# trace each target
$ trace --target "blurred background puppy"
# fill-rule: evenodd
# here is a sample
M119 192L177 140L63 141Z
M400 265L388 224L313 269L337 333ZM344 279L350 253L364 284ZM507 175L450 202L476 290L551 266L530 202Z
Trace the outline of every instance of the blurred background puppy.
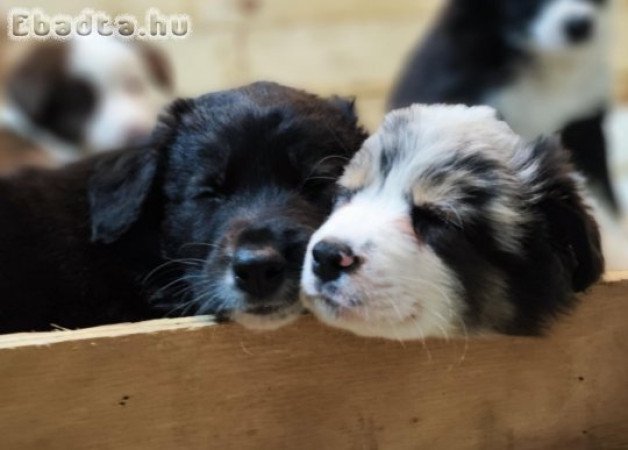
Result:
M415 102L428 103L442 103L487 104L495 107L517 133L528 139L561 131L565 145L572 151L574 163L587 177L592 188L610 209L616 211L620 208L609 174L603 124L611 93L609 53L609 2L605 0L451 0L429 36L412 55L391 97L390 108L405 107Z
M10 69L6 75L5 99L0 112L0 172L10 172L24 165L56 165L74 160L84 155L140 143L148 137L155 123L158 113L173 96L173 81L169 63L165 56L155 48L144 43L128 42L110 37L84 36L63 42L53 41L34 44Z
M611 2L606 0L449 0L432 30L411 55L393 90L389 104L391 108L403 107L415 102L477 105L486 104L495 107L517 133L530 140L542 135L560 134L577 168L585 175L596 206L596 215L603 225L604 244L611 267L622 268L628 264L628 232L618 219L623 212L615 181L611 175L607 128L607 113L611 105L612 83L610 58L611 26Z

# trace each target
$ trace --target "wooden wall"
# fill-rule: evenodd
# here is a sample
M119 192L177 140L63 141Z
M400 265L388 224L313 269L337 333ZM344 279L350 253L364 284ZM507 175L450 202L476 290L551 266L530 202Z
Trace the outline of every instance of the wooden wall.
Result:
M181 92L190 95L240 84L259 79L269 79L300 86L322 94L334 93L357 96L365 122L372 127L380 120L385 99L405 56L425 30L441 5L443 0L142 0L130 2L125 0L5 0L4 9L13 6L39 6L51 13L59 12L76 13L85 5L114 14L124 12L142 17L149 7L157 7L166 13L189 13L193 21L194 31L188 40L164 43L175 62ZM616 13L618 37L613 59L618 74L617 93L628 101L628 0L616 0L618 8Z

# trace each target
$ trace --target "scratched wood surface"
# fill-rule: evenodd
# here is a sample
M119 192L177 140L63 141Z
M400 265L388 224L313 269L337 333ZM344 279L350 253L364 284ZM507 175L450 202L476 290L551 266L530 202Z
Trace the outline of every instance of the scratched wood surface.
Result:
M628 281L603 282L584 297L580 308L543 339L503 338L453 342L401 343L361 339L322 326L306 318L283 330L263 334L253 333L232 325L205 325L202 319L170 320L77 331L0 337L0 447L8 449L67 449L72 448L127 449L219 448L224 449L514 449L571 450L628 448ZM628 278L627 273L615 276L615 280Z

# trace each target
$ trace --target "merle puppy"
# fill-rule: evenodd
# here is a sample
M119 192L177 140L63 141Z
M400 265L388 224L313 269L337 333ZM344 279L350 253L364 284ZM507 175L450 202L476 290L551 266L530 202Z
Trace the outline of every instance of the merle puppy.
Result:
M564 145L572 152L574 163L586 176L593 191L611 211L617 212L619 208L609 173L603 124L611 93L611 80L609 59L610 2L605 0L449 0L440 18L426 38L410 56L391 97L390 109L409 106L413 103L486 104L494 107L517 133L528 139L561 131Z
M579 180L568 161L566 153L554 140L542 140L526 145L489 107L439 106L415 106L390 113L379 131L366 141L339 181L341 192L335 211L312 237L301 278L307 306L324 322L362 335L401 339L415 339L485 333L533 335L540 334L556 315L569 309L575 302L575 293L585 290L601 276L604 265L597 226L582 199Z
M31 171L0 181L0 333L50 329L52 325L71 328L176 315L218 313L253 327L279 326L300 314L297 298L304 249L312 232L330 212L335 181L366 136L357 125L352 103L338 98L326 99L272 83L258 83L242 88L174 102L159 123L150 146L98 156L55 171Z

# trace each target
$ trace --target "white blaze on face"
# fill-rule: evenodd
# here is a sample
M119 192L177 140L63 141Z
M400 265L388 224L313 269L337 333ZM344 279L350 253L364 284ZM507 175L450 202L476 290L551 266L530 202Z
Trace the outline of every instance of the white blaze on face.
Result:
M149 135L153 128L160 110L170 99L170 95L160 87L156 85L148 68L138 49L129 43L112 38L97 36L86 36L77 38L71 42L70 63L70 72L89 80L96 89L97 99L96 109L88 123L85 138L85 146L94 151L104 151L127 145Z
M303 291L310 299L306 299L306 304L323 322L352 331L362 336L375 336L396 339L417 339L436 336L445 337L456 334L460 325L460 315L462 307L458 298L457 282L454 275L430 248L417 240L409 217L409 207L403 199L391 192L387 195L372 190L358 195L348 205L340 208L333 215L314 235L307 251L302 281ZM342 275L336 282L321 287L312 270L312 249L315 244L326 239L338 240L349 245L362 263L356 272ZM325 300L319 299L321 295L337 304L338 308L331 308Z

